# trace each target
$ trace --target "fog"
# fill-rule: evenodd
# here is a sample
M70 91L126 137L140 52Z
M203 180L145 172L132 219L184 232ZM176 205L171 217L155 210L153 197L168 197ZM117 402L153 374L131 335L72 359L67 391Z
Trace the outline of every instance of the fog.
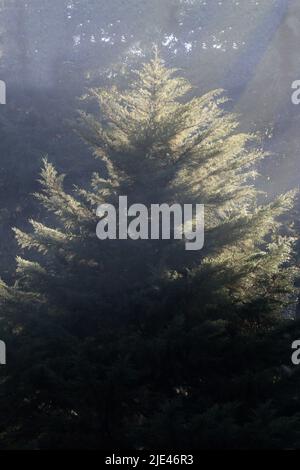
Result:
M0 347L0 449L95 448L169 449L250 447L295 448L299 443L299 375L290 367L291 345L300 329L296 316L299 245L295 241L299 200L290 190L299 186L300 166L300 105L292 104L292 83L300 78L300 0L0 0ZM171 237L170 203L189 205L186 251L182 250L183 237ZM143 202L144 216L116 240L117 227L126 225L113 203L126 195L133 211ZM147 204L166 202L166 236L159 239L160 210L153 228L153 239L149 240ZM199 204L199 228L193 219L192 205ZM112 211L112 225L108 230L105 216L108 206ZM184 213L178 205L177 226L174 221L175 234Z

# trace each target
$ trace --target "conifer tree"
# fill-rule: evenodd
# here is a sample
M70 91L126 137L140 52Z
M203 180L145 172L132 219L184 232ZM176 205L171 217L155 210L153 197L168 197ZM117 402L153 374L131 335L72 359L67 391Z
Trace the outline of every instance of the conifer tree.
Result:
M291 431L299 425L297 417L277 416L268 402L267 395L275 392L274 371L280 364L263 350L282 323L281 316L294 292L295 269L291 265L294 239L283 229L280 217L292 208L295 192L286 193L269 204L260 204L254 183L257 164L265 155L258 136L239 132L237 117L227 111L223 90L216 90L197 98L194 88L173 69L168 69L156 53L154 59L137 71L129 89L93 89L87 96L98 103L99 114L81 113L80 133L95 153L99 170L93 174L89 188L74 187L73 193L65 190L64 177L45 158L40 181L43 190L35 195L50 215L43 221L30 220L32 231L15 230L18 245L30 255L17 256L17 272L14 287L1 283L1 299L6 334L17 351L2 390L18 403L14 416L2 421L3 440L12 446L47 447L168 447L182 448L246 446L254 428L260 429L261 415L271 430L268 445L275 446L284 441L287 424ZM202 251L186 252L182 241L122 240L99 241L96 236L96 208L101 202L116 204L119 195L126 195L129 203L201 203L205 205L205 245ZM264 446L264 439L260 435L252 445ZM251 386L257 393L251 397ZM251 374L244 368L250 364Z

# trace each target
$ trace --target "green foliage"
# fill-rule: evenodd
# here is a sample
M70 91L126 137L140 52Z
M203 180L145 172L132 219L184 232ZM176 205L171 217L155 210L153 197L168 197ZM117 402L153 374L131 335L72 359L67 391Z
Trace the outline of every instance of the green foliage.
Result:
M226 100L221 89L197 98L191 85L173 69L168 69L156 53L154 59L137 70L130 89L93 89L86 98L97 100L98 114L81 113L80 134L91 146L103 169L93 174L89 188L74 187L73 193L65 189L64 178L45 158L40 181L43 190L35 196L49 214L43 222L31 220L32 232L14 229L20 249L30 252L29 259L18 257L16 279L13 287L1 283L2 325L15 352L0 391L10 396L8 403L16 403L14 413L9 416L3 411L0 423L0 446L28 448L112 448L116 446L136 448L278 447L299 445L299 413L297 407L292 414L278 397L286 382L280 368L290 345L287 338L279 352L273 349L272 340L290 324L281 316L295 295L294 280L296 272L292 265L294 239L283 226L281 217L292 208L295 192L282 195L269 204L260 205L254 184L256 164L265 156L258 136L239 133L237 116L226 111ZM118 195L128 195L129 203L204 203L206 208L206 243L202 252L186 252L179 241L99 241L96 237L96 206L103 202L115 203Z

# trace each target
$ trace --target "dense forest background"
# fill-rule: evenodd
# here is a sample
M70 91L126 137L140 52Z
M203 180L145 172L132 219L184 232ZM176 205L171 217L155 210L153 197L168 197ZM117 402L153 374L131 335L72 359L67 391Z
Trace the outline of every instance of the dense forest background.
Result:
M300 6L296 0L149 0L27 0L0 0L0 78L7 84L7 104L0 107L0 180L1 338L7 342L8 364L0 370L0 449L89 448L111 449L120 448L298 448L300 444L300 418L299 371L290 362L292 342L300 337L300 326L295 318L297 295L298 196L293 190L299 186L299 108L291 103L291 83L299 77ZM208 242L202 255L184 256L174 245L108 246L100 253L99 241L95 239L95 204L124 192L135 201L205 201L211 209L208 225ZM185 131L191 122L197 130L192 136ZM153 115L148 123L143 113L150 108ZM134 111L127 113L128 102Z

